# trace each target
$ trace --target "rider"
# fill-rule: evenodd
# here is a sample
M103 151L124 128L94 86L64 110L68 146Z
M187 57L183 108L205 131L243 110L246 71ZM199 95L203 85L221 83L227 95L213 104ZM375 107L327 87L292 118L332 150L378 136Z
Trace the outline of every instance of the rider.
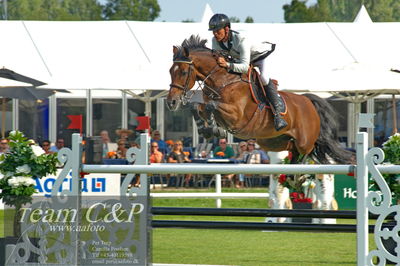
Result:
M261 73L261 78L263 85L266 90L267 97L273 107L274 119L274 124L277 132L287 126L287 122L281 117L280 113L284 111L284 103L277 91L276 86L263 70L266 66L266 58L272 51L264 46L260 51L260 47L252 46L246 38L241 33L231 30L230 19L224 14L214 14L209 21L209 31L213 31L212 45L212 49L228 51L230 55L234 58L234 62L227 62L224 57L219 57L216 62L222 67L226 68L230 71L238 73L247 73L250 63L258 67Z

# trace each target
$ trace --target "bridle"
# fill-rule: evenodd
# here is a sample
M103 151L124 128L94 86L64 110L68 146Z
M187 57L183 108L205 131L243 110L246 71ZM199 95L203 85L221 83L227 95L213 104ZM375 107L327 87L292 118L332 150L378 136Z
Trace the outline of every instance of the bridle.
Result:
M169 88L175 87L181 90L183 90L183 94L186 95L189 89L188 88L188 87L190 80L191 75L194 68L193 63L193 61L176 60L176 62L174 59L173 63L182 63L189 64L189 70L187 78L184 86L182 86L178 84L171 83L169 86L171 87Z
M194 65L192 59L191 61L179 60L174 60L173 63L182 63L189 64L189 70L187 78L184 86L177 84L172 83L168 86L170 86L170 88L174 87L179 89L183 91L182 95L181 96L181 100L183 105L187 105L186 104L194 94L191 94L193 95L189 97L188 98L187 93L189 90L188 86L189 84L191 75L194 70ZM202 85L206 86L205 81L209 78L210 78L212 74L214 74L217 69L218 65L217 63L212 70L210 72L203 80L197 82L199 82L198 88L202 86ZM207 86L208 89L210 89L220 97L218 93L214 90Z

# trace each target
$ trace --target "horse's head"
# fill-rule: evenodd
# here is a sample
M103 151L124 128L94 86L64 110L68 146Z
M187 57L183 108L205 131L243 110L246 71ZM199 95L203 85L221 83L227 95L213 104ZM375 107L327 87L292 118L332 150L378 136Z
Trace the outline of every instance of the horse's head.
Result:
M174 46L173 49L174 55L173 60L173 64L170 69L171 81L169 93L167 99L167 104L168 108L172 111L176 111L180 107L181 103L185 105L187 100L186 96L187 92L194 86L196 79L196 75L192 60L189 56L189 49L186 47L178 47Z

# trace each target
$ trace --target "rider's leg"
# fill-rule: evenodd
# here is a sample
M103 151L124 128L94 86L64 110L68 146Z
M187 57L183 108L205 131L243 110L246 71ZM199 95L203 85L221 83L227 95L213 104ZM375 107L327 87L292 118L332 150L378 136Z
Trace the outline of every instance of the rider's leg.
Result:
M285 111L284 101L283 100L277 91L277 87L276 86L268 76L265 70L266 58L255 63L253 64L256 66L260 69L261 74L261 78L263 85L264 86L267 98L273 107L274 121L274 125L276 130L278 131L282 129L287 126L287 122L283 119L280 113Z

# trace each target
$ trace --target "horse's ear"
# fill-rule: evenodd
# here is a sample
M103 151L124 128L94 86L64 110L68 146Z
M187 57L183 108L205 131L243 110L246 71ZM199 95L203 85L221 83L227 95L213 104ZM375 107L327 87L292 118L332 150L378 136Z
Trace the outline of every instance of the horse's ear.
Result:
M176 54L178 51L178 47L177 46L173 46L173 54Z
M189 49L186 47L184 47L184 55L185 57L189 57Z

